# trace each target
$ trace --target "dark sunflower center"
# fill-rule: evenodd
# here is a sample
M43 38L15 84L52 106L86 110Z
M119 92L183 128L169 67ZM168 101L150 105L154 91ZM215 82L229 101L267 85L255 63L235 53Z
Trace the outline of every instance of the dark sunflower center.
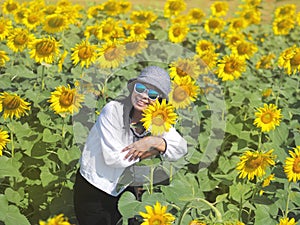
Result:
M8 3L6 7L6 10L9 12L11 12L18 8L16 3Z
M34 24L39 21L39 20L38 16L37 16L33 14L32 14L28 17L27 21L31 24Z
M273 118L272 114L268 112L266 113L264 113L261 117L261 121L265 124L270 124L268 123L272 122Z
M67 91L66 91L62 93L59 100L61 106L66 107L68 107L72 105L74 101L74 93Z
M300 174L300 158L299 157L295 159L293 166L293 172L299 174Z
M263 158L260 156L254 156L250 158L246 163L246 167L251 169L255 169L262 165L263 161Z
M295 55L294 56L290 61L290 62L292 66L296 66L300 65L300 52L299 52Z
M118 51L116 47L111 47L107 49L104 54L106 60L111 61L115 60L118 54Z
M170 10L174 11L178 11L181 7L181 3L176 1L174 1L170 3L169 8Z
M55 17L53 18L51 18L48 22L49 27L55 28L59 28L59 27L63 26L64 22L64 19L63 18Z
M152 120L153 125L160 126L162 126L164 124L165 120L165 118L168 116L164 114L166 114L166 113L162 111L158 111L159 112L155 112L153 115Z
M239 55L243 55L247 53L249 48L248 44L244 43L242 43L238 45L237 50Z
M219 22L216 20L210 20L208 24L209 28L214 29L218 27L219 26Z
M20 99L18 97L14 96L8 96L3 100L2 105L3 103L3 108L9 110L13 110L17 109L20 105Z
M92 55L91 47L90 49L88 46L83 46L85 47L80 48L78 52L78 55L81 60L85 60L91 57Z
M47 41L42 41L37 44L36 47L36 51L37 51L39 55L46 56L50 55L54 50L55 45L50 41L45 40Z
M17 35L14 40L15 45L23 45L27 42L28 38L28 37L27 35L22 33L22 34Z
M233 62L228 62L225 64L224 71L228 74L229 74L233 73L236 69L236 64Z
M174 90L173 94L173 98L175 102L179 102L184 101L188 96L188 94L187 90L186 90L182 87L181 86L177 86Z

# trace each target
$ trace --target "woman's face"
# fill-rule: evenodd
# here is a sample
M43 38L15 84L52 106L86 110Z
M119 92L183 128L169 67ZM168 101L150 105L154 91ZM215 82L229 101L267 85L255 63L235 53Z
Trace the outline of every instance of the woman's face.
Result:
M143 93L138 93L138 92L134 90L136 88L134 88L132 92L131 97L131 101L133 106L135 110L140 111L142 111L147 108L148 105L154 102L155 102L156 99L153 100L148 97L148 95L147 91L141 92ZM157 89L151 85L147 84L142 84L149 90L151 89L156 91L159 93Z

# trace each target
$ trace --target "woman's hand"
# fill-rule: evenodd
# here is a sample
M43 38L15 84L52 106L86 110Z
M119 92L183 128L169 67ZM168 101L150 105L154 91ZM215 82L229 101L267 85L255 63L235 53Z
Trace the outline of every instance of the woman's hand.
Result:
M129 145L122 150L122 152L128 151L129 152L125 155L125 159L127 159L130 161L135 160L139 158L142 159L150 157L154 155L158 155L160 152L164 153L166 146L166 144L163 138L154 136L147 136Z

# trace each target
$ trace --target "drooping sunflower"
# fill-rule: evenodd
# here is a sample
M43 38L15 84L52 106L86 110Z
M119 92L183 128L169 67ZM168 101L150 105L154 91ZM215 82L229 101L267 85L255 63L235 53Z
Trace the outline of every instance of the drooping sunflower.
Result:
M28 115L27 111L30 110L30 103L27 102L20 97L16 94L11 94L7 92L3 92L1 93L0 94L0 112L4 111L3 112L3 115L4 119L11 118L11 119L14 117L19 118L25 114Z
M6 62L10 60L10 58L8 57L6 52L5 51L1 51L0 49L0 67L4 67Z
M167 0L164 6L164 16L168 18L172 17L173 16L177 16L178 14L186 9L186 4L184 0Z
M288 75L295 74L300 71L300 47L298 47L295 45L293 45L293 46L283 51L280 55L278 59L278 65L283 68L284 68L286 72Z
M172 105L176 108L185 108L191 104L192 102L196 100L197 96L200 92L200 89L195 80L193 80L190 76L186 76L181 78L177 77L172 81L172 87L171 91L169 95L169 100Z
M7 143L10 141L9 137L8 132L3 130L0 128L0 156L2 156L2 152L4 148L5 148Z
M31 42L35 39L34 35L30 33L27 29L21 28L14 28L10 33L7 38L7 46L12 50L15 52L22 52L29 44Z
M163 99L161 103L160 103L158 99L154 102L154 103L148 106L143 112L143 117L141 120L143 123L144 128L151 131L152 135L160 135L164 133L164 132L168 132L172 125L173 124L175 124L177 117L178 117L174 110L175 108L171 104L167 103L166 104L166 99Z
M280 223L276 225L296 225L295 219L293 218L290 219L286 217L282 218L281 218L279 222Z
M124 62L126 54L125 49L125 47L123 43L117 40L112 40L114 41L108 41L104 44L103 44L101 49L100 50L99 56L97 59L97 60L99 63L101 68L117 68L120 64Z
M71 225L66 217L64 217L64 214L60 214L58 215L48 219L47 221L41 221L40 219L39 224L40 225Z
M45 17L45 21L43 23L43 30L47 32L48 33L55 33L63 31L67 29L69 25L69 24L66 17L64 15L58 14L54 13L56 14L52 14Z
M237 55L230 54L232 55L226 55L220 60L218 60L217 68L215 73L216 73L219 78L222 78L222 81L226 81L231 80L238 79L241 75L246 69L246 62L244 58Z
M75 47L70 49L74 52L71 55L71 60L72 60L74 65L77 65L80 61L80 65L83 69L84 65L87 68L93 63L96 61L97 57L97 49L98 49L97 45L94 45L90 44L88 40L84 40L80 43L75 45Z
M294 28L295 24L295 20L293 18L289 17L283 17L285 18L278 17L280 18L275 18L274 22L273 20L272 28L275 35L288 35L293 28Z
M12 28L12 21L8 19L2 17L1 19L0 17L0 41L5 39L9 34L9 33Z
M130 19L135 23L147 24L151 24L153 22L157 19L157 15L152 11L141 10L139 11L132 11L130 15Z
M154 207L147 205L146 207L145 205L146 213L142 212L140 212L140 215L143 217L144 221L141 225L153 225L157 224L162 225L171 225L175 219L175 218L171 213L167 213L167 206L163 206L158 202L155 203Z
M170 41L174 43L179 43L183 42L187 35L189 31L189 27L184 23L175 23L171 25L168 31L168 36Z
M54 37L43 37L45 38L36 39L33 41L29 43L29 48L31 49L30 53L30 57L34 59L35 59L36 62L40 63L45 62L49 64L53 63L55 59L55 58L59 53L59 47L61 46L60 42L56 41Z
M255 176L261 178L266 173L266 169L271 166L275 165L275 161L274 160L276 156L271 153L273 153L273 149L272 149L267 152L255 151L248 150L245 152L243 154L240 158L240 162L237 165L236 169L239 170L239 178L243 178L243 179L247 177L248 180L253 180Z
M217 1L212 4L211 5L210 7L212 15L218 17L224 16L226 15L229 8L229 4L226 2Z
M255 112L256 119L254 121L254 125L255 125L260 128L262 132L269 132L270 130L274 130L276 126L279 126L282 116L281 111L281 109L277 109L277 106L273 104L264 104L264 107L262 108L258 108L258 110L259 111Z
M206 20L204 24L204 28L207 33L210 33L217 34L221 33L221 30L222 32L225 25L225 21L223 19L216 17L212 17L212 16Z
M10 0L5 0L3 3L2 8L2 12L5 14L10 14L15 12L13 11L15 11L19 8L19 4L18 1Z
M190 76L195 79L197 79L199 75L199 68L197 65L195 60L194 59L184 58L180 58L175 61L170 63L170 69L169 67L170 72L170 76L171 78L180 77Z
M54 112L63 116L67 113L73 114L79 111L79 108L81 108L81 104L84 100L84 96L83 95L78 93L75 87L72 89L69 84L68 86L62 86L56 87L55 91L51 92L51 96L48 102L51 103L50 107Z
M205 13L201 9L197 8L193 8L189 10L187 16L188 14L189 19L191 22L191 24L200 24L204 18L205 17Z
M298 182L296 181L300 180L300 146L295 146L297 147L292 150L294 151L289 150L289 155L292 157L287 157L285 161L284 171L286 174L289 181Z
M232 52L232 54L236 54L247 59L251 58L258 50L258 48L254 43L244 40L238 40L235 45L231 48Z
M263 55L260 59L256 64L256 66L255 64L256 69L268 69L272 68L272 60L275 59L276 55L274 53L270 53L266 55Z
M275 180L275 174L270 174L268 177L263 180L262 187L266 187L270 185L271 181Z

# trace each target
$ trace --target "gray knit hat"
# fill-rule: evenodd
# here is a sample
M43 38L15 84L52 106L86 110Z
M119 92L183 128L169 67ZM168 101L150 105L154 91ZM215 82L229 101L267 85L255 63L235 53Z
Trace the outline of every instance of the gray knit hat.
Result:
M167 99L168 101L168 95L171 90L171 84L170 77L167 71L157 66L148 66L142 70L140 74L137 78L133 78L129 80L127 86L129 91L131 92L135 83L139 82L152 85L158 89L161 92L162 96L160 97Z

